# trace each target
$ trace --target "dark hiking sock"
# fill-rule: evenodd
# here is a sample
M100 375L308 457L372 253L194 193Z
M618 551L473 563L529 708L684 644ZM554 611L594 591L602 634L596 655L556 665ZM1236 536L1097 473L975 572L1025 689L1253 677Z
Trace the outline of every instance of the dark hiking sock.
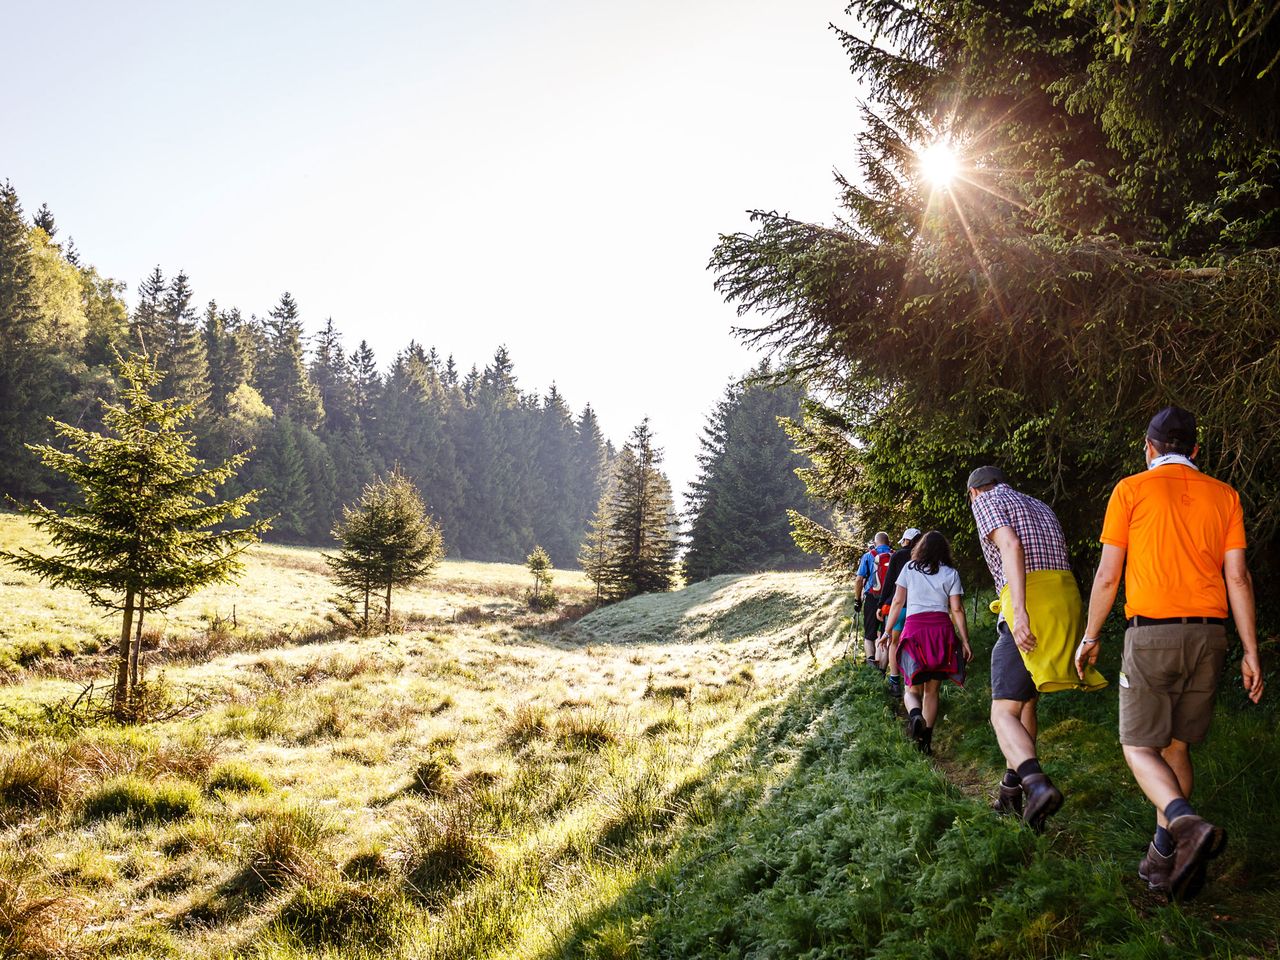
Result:
M1019 787L1021 783L1021 778L1015 770L1011 769L1006 769L1002 783L1002 785L1008 788L1012 788Z
M1025 761L1016 768L1016 774L1021 781L1029 776L1043 773L1042 769L1037 758L1034 757Z
M1175 843L1172 836L1166 828L1157 826L1153 841L1153 845L1158 853L1162 856L1167 857L1173 854L1175 847Z
M1178 817L1185 815L1194 815L1195 811L1185 798L1178 798L1173 801L1166 807L1164 812L1166 818L1170 823Z

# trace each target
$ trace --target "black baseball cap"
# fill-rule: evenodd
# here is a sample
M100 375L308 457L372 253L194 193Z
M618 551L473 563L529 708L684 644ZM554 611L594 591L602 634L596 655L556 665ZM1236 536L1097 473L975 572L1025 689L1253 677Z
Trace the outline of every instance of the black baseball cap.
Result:
M1161 443L1179 443L1194 447L1197 439L1197 421L1193 414L1177 406L1167 406L1158 412L1151 420L1148 426L1146 436L1151 439Z
M998 467L991 465L986 465L972 471L967 480L966 488L979 488L990 484L1001 483L1007 483L1007 479L1003 471Z

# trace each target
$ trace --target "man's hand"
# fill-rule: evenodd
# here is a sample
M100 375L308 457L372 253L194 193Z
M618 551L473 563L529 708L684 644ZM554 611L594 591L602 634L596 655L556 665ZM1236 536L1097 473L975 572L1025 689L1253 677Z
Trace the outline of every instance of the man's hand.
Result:
M1083 682L1085 678L1085 672L1087 667L1096 665L1100 647L1098 640L1089 638L1083 638L1077 648L1074 660L1078 675Z
M860 597L856 597L854 603L854 607L855 613L861 614L863 609L863 599Z
M1037 639L1030 629L1028 613L1024 610L1016 611L1013 621L1012 634L1014 641L1018 648L1027 653L1033 652L1037 644Z
M1263 692L1264 684L1259 658L1256 652L1244 654L1241 663L1241 671L1244 688L1251 701L1255 703L1259 702Z

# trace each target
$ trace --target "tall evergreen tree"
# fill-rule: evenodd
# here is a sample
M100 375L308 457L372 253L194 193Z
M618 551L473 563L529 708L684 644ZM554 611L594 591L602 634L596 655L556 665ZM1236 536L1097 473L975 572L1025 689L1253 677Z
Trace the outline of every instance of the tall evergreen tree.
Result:
M36 435L40 421L51 409L46 389L51 367L48 351L39 338L40 313L36 302L32 247L17 193L7 181L0 188L0 449L6 452L0 459L0 482L6 490L23 496L42 488L34 459L22 444Z
M794 450L779 420L793 421L800 416L803 393L797 386L770 382L771 370L767 361L753 369L742 382L731 384L707 421L699 457L699 475L691 486L688 507L690 530L684 564L687 580L696 581L722 573L808 566L812 565L790 535L789 511L814 512L797 471L807 464Z
M78 502L62 505L62 512L37 504L28 510L59 552L47 557L26 549L16 553L0 552L0 558L55 585L68 585L86 594L95 605L123 613L112 707L118 719L129 718L140 673L138 662L144 611L165 609L208 584L233 579L240 570L239 554L265 529L262 520L234 530L221 525L244 516L257 494L251 492L220 503L207 500L245 461L235 456L217 467L207 467L192 454L194 439L180 428L194 413L192 405L152 398L162 378L148 359L142 357L122 361L119 373L126 386L121 403L107 406L104 433L94 433L60 422L55 429L68 448L35 447L44 465L68 478L79 493Z
M302 341L303 330L297 303L289 293L285 292L264 323L266 338L266 350L261 369L258 373L258 388L277 416L284 416L310 426L318 425L323 415L323 409L319 395L307 372Z
M348 430L354 425L356 415L351 364L344 352L341 336L330 316L315 338L310 373L311 379L317 389L324 412L324 424L327 431L337 432Z
M158 264L151 273L140 282L138 289L138 298L130 323L131 348L143 350L150 355L156 355L162 348L164 340L164 311L168 285Z
M42 203L41 207L37 212L33 219L33 226L40 229L44 230L49 239L54 239L58 231L56 225L53 215L46 203Z
M662 451L654 445L647 417L636 428L616 460L612 500L607 511L609 554L605 564L603 590L608 599L624 598L642 593L666 591L672 587L676 572L676 516L669 483L660 469Z
M351 357L353 402L355 411L365 435L371 442L376 435L376 409L381 395L382 383L374 352L367 342L362 339Z
M160 388L169 396L199 407L209 396L208 359L204 335L192 304L194 294L185 271L180 271L170 282L161 302L159 320L159 342L150 346L157 366L165 376Z

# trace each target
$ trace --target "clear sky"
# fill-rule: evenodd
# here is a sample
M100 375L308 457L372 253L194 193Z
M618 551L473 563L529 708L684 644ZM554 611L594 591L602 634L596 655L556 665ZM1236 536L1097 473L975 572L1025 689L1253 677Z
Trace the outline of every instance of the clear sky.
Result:
M198 298L263 314L289 289L312 331L331 315L350 347L367 337L384 365L411 338L454 354L463 370L507 344L523 389L543 391L554 379L574 409L593 403L609 436L619 445L640 418L650 415L678 493L692 479L700 425L726 383L756 360L730 335L735 312L715 294L705 265L718 234L746 228L748 207L775 208L812 220L829 220L837 203L832 168L853 172L856 86L829 21L844 22L842 0L552 0L479 4L369 0L361 2L41 3L6 3L0 77L0 176L12 180L30 214L44 201L88 261L134 288L151 266L188 271Z

